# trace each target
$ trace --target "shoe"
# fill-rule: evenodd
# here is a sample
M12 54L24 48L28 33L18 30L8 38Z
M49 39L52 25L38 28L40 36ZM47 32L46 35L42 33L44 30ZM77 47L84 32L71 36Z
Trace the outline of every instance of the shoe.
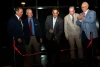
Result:
M81 64L82 64L86 61L84 59L80 59L77 61Z
M47 64L46 67L51 67L52 65L51 64Z
M72 64L73 64L77 61L75 59L71 59L70 62Z

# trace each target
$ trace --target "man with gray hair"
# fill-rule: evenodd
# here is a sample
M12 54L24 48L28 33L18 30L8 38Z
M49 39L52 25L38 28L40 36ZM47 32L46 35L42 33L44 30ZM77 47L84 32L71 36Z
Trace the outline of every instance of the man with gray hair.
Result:
M87 2L83 2L81 6L81 8L83 12L78 16L77 20L76 24L77 22L77 26L78 24L81 28L82 42L82 43L85 47L86 49L87 61L90 65L94 63L95 56L95 52L94 49L95 51L95 46L97 42L98 34L96 24L96 12L93 10L89 10L89 4ZM88 44L91 39L90 36L92 35L93 42L92 45L92 49L91 46L87 48L86 48ZM94 62L91 62L92 61Z
M64 29L66 40L68 40L70 45L70 49L71 59L72 61L75 60L75 43L76 43L78 50L79 61L80 60L84 59L83 58L83 53L81 41L80 34L80 27L76 24L77 16L80 14L76 13L75 14L75 10L74 6L70 6L69 9L69 14L64 17Z
M33 14L32 9L28 8L26 11L27 18L23 21L24 25L23 29L24 31L24 38L27 45L26 46L26 52L29 54L33 53L35 51L37 54L40 50L40 44L38 43L42 43L42 37L41 33L42 35L39 21L35 18L33 18ZM34 56L36 58L33 58L33 56L31 56L28 57L28 61L30 66L32 66L34 64L41 64L41 62L40 55L38 55ZM34 59L35 59L34 63L33 60ZM33 48L33 49L32 50L32 48Z

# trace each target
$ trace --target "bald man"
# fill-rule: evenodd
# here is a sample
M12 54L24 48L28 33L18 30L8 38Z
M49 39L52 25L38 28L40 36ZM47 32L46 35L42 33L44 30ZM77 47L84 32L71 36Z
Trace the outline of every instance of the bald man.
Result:
M64 30L66 39L68 40L70 44L70 48L71 60L75 60L76 59L75 56L75 41L76 43L76 44L78 48L78 53L79 59L83 59L83 53L81 41L80 34L80 28L76 23L77 18L79 14L77 13L75 13L75 11L74 6L70 6L69 9L69 14L65 16L64 21Z
M94 43L95 43L98 36L98 34L96 24L96 12L92 10L87 9L89 8L89 4L87 2L83 2L81 6L83 12L78 16L77 21L77 26L78 24L81 28L82 42L83 46L87 47L88 43L89 43L90 39L91 40L90 36L92 32L93 36L93 42L92 47L91 49L91 45L89 48L87 48L87 58L89 61L87 62L91 62L91 60L93 57L93 55L96 55L92 52L92 48L95 48L93 47L97 44L94 45Z
M27 54L32 54L35 50L35 54L36 53L40 51L40 44L38 43L42 43L42 38L40 25L39 21L35 18L33 18L33 14L32 9L29 9L29 7L26 11L27 18L23 21L24 25L23 29L24 27L24 38L27 45L26 46L26 50ZM35 58L36 56L34 63L33 61L33 56L30 56L28 58L29 65L33 66L31 65L36 64L40 64L40 55L38 55L34 56ZM32 50L32 48L33 48L33 49Z

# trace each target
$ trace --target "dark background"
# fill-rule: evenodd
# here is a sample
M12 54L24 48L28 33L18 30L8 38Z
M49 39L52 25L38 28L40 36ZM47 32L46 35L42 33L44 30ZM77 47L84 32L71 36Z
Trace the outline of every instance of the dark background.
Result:
M59 16L60 15L63 19L64 17L64 16L68 14L68 7L71 6L75 6L77 14L78 13L82 12L81 11L81 4L83 1L87 1L89 4L89 9L95 10L97 14L97 18L99 21L100 23L100 13L99 8L98 4L99 6L98 0L37 0L37 4L36 5L36 0L2 0L2 2L0 2L1 4L0 3L1 7L0 10L1 12L0 17L1 15L0 28L0 32L1 30L0 35L0 48L1 48L0 50L6 48L8 47L7 51L8 49L9 51L9 45L12 45L10 44L9 43L9 38L7 32L7 24L9 19L14 13L14 8L20 6L23 7L24 11L24 13L22 19L26 17L25 13L25 9L29 7L32 8L34 16L35 17L37 18L38 15L38 19L40 21L41 27L42 30L44 35L45 35L44 26L46 17L51 14L51 12L52 8L56 6L57 7L59 8L60 12ZM36 13L36 7L43 7L43 9L38 9L38 14L37 16ZM27 3L23 6L21 5L21 1L22 3L23 1ZM3 54L6 54L2 52L4 51L3 50L0 52ZM6 55L4 56L6 57L5 59L7 58ZM78 7L80 8L77 8Z
M21 6L24 8L24 10L29 7L33 9L34 18L35 16L36 18L36 5L37 5L37 7L41 7L40 6L44 7L44 8L40 10L39 8L38 10L37 14L38 12L38 18L41 24L41 27L44 33L44 26L45 20L48 14L49 15L51 14L51 10L54 6L58 6L60 11L60 16L63 18L67 13L68 15L68 7L71 6L75 6L76 8L76 12L79 13L81 12L81 7L80 9L81 4L83 1L87 1L89 4L89 9L95 10L97 13L97 18L98 20L99 13L98 8L99 10L98 4L98 0L37 0L37 4L36 3L36 0L10 0L6 1L8 0L2 0L4 1L0 2L2 4L1 7L2 7L1 10L1 16L2 14L1 18L2 22L0 24L1 33L0 34L1 34L0 39L2 40L0 40L2 44L0 45L7 45L7 44L9 40L7 40L8 36L7 38L7 24L8 20L14 13L14 8L20 6ZM23 1L26 2L25 6L23 6L21 5L21 1L22 3ZM25 12L25 10L22 18L26 17ZM77 8L78 7L80 8Z

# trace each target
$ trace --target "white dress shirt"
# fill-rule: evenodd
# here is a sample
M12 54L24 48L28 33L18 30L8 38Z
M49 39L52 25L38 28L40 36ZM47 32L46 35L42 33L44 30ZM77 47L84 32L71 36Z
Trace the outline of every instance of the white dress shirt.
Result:
M74 17L74 13L72 17L71 13L70 15L71 21Z
M57 18L57 16L55 19L53 16L53 30L55 25Z
M83 13L85 13L85 17L89 9Z
M70 13L70 17L72 21L72 15ZM73 16L74 16L74 15L73 14Z

